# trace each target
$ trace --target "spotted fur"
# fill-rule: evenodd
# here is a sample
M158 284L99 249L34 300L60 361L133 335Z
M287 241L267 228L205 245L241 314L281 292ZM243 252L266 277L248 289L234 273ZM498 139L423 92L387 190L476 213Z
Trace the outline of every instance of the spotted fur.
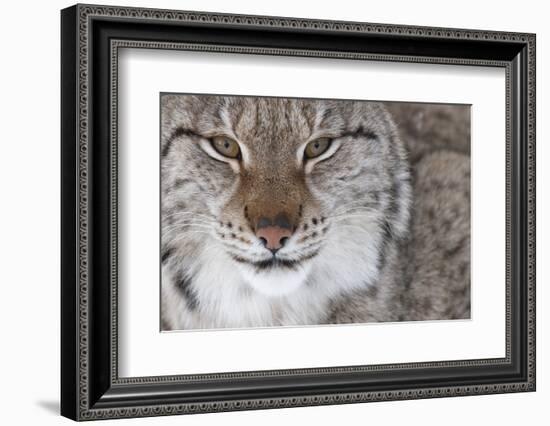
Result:
M381 103L266 98L175 95L168 94L161 96L162 278L162 329L232 328L440 318L464 315L464 311L451 312L441 305L447 294L445 288L434 298L430 298L433 278L427 283L420 276L429 265L416 254L411 242L416 234L431 244L425 221L411 222L413 199L413 180L418 174L410 171L407 153L391 115ZM288 242L273 260L256 236L252 224L258 212L279 208L289 210L295 228ZM221 134L230 136L239 142L243 150L241 162L230 164L212 156L207 150L209 139ZM330 137L337 149L327 159L305 165L297 153L305 142L318 135ZM463 239L451 247L437 247L452 262L457 255L464 257L469 243L469 230L466 225L461 228ZM462 199L456 198L458 219L470 223L461 207ZM462 262L462 279L469 274L469 263ZM451 233L456 221L446 219ZM432 166L426 159L427 174ZM411 295L411 289L418 289L417 295Z

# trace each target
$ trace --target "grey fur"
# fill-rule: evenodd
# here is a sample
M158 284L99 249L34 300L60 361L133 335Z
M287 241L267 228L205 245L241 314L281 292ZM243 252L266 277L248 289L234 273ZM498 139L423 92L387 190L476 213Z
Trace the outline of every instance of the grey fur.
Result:
M450 107L458 111L460 124L440 119L439 124L452 125L463 130L451 144L443 137L438 139L432 122L427 129L406 120L419 121L416 110L407 117L407 106L403 104L384 105L368 102L174 95L162 95L162 138L162 290L162 329L227 327L468 318L470 306L469 291L469 196L468 115L466 107ZM216 266L216 259L207 257L213 246L236 263L262 265L263 260L248 250L254 243L250 217L255 209L271 208L270 204L283 206L295 212L297 250L279 264L289 269L308 262L313 266L304 284L313 296L300 301L292 294L263 299L246 283L238 283L232 293L243 314L243 320L229 319L218 308L217 295L193 278ZM209 137L230 132L245 146L250 157L249 167L235 170L206 153L199 145ZM296 149L318 131L342 142L339 148L329 159L316 163L307 175L296 164ZM327 253L341 246L362 264L363 272L341 284L326 271L338 275L337 264L331 265ZM422 112L432 121L454 112L427 105ZM258 319L245 311L261 305L270 313ZM184 291L174 292L181 279L185 276ZM397 119L402 138L388 109ZM421 130L430 135L422 139ZM408 156L413 159L412 172Z

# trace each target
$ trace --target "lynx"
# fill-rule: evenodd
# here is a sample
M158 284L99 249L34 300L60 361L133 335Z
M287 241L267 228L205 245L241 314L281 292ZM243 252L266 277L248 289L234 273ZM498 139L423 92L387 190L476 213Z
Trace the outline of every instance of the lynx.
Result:
M412 171L408 150L391 115L382 103L353 101L163 94L161 98L161 307L162 330L286 326L381 321L464 318L469 316L469 195L455 189L469 173L469 157L449 150L427 154ZM439 182L438 196L431 195L430 181Z

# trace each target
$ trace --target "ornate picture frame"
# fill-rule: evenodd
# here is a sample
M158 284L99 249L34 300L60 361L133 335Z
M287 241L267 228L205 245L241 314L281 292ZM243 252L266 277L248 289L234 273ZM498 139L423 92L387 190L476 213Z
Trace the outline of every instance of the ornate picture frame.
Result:
M535 390L535 34L517 33L253 16L87 5L77 5L61 11L62 93L61 149L62 233L61 334L61 414L74 420L85 420L257 409L531 391ZM117 129L118 51L123 48L155 49L396 62L498 67L506 71L506 230L506 328L505 357L446 361L324 367L316 368L142 377L118 377L118 219Z

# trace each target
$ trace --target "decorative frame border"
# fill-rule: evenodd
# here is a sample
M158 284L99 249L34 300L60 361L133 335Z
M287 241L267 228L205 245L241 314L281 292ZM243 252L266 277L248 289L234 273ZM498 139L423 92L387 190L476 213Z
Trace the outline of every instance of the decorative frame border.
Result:
M118 138L117 126L118 106L118 56L120 48L172 50L244 54L319 57L334 59L348 59L393 62L483 66L504 68L507 90L506 97L509 98L510 86L510 65L503 61L471 60L431 58L420 58L412 56L377 55L356 53L324 52L290 49L253 48L183 43L171 43L112 39L110 43L111 53L111 162L112 166L111 211L112 234L111 261L112 272L111 283L113 291L111 299L111 333L112 338L111 379L113 384L131 384L166 383L177 381L212 380L227 378L236 379L250 377L314 374L325 374L347 372L360 372L425 367L473 366L509 363L511 358L510 276L506 275L506 324L505 329L506 349L504 358L449 361L439 362L424 362L368 365L364 366L270 370L190 375L150 376L148 377L118 378L118 344L117 311L118 302L116 293L118 270L117 266L118 190L117 184ZM506 202L511 203L511 189L507 180L506 185ZM510 135L507 128L506 135L506 144L509 148ZM509 210L507 210L506 227L510 226ZM506 154L507 162L511 159L508 148ZM508 122L510 112L507 106L506 114Z
M77 161L75 175L78 181L76 231L77 270L75 311L77 360L73 374L76 381L71 388L78 392L74 400L62 395L62 413L74 419L85 420L119 417L128 417L316 405L468 395L524 391L533 391L535 387L535 38L534 34L438 28L256 16L236 15L145 9L78 5L71 9L78 25L76 46L77 128ZM90 33L91 21L98 18L115 18L137 20L141 22L165 21L187 23L202 23L283 29L287 28L333 32L390 35L408 35L416 37L455 40L502 41L525 45L527 52L527 176L525 200L527 204L527 322L527 340L526 381L474 386L455 386L368 392L331 393L296 397L277 397L189 403L169 403L139 406L100 406L92 401L90 387L90 349L89 282L90 260L89 246L90 188L89 137L90 90L89 67L91 38ZM110 330L111 342L110 381L112 386L164 384L176 382L235 378L335 373L413 368L506 364L511 362L511 273L510 256L512 195L511 190L511 171L512 163L510 118L513 83L511 78L512 64L507 61L338 52L183 43L157 42L138 40L115 40L110 41L111 141L111 271ZM118 377L117 360L118 333L117 328L117 131L116 127L117 103L118 49L126 47L228 52L246 54L289 55L384 61L438 63L505 67L506 71L506 201L506 358L355 367L342 367L295 370L285 370L188 376L168 376L122 379Z

